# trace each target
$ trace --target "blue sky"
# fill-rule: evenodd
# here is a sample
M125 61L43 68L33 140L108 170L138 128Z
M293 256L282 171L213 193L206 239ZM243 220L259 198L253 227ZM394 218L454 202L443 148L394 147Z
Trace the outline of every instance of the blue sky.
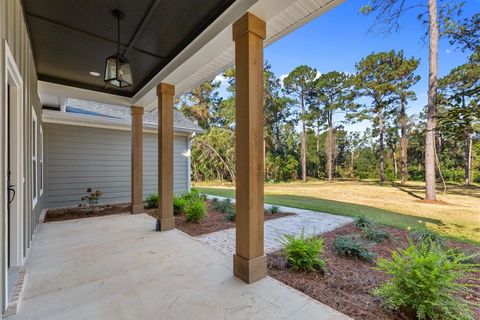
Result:
M412 56L420 58L420 65L417 72L422 78L413 89L417 94L418 100L410 103L409 114L418 113L427 102L428 60L428 42L421 40L425 31L424 27L416 18L417 13L413 11L405 15L401 20L402 29L397 33L383 35L378 32L370 33L368 31L373 22L373 16L365 17L358 12L360 8L368 0L348 0L344 3L293 32L266 48L264 53L265 59L269 61L275 74L279 77L288 73L296 67L304 63L315 68L322 73L335 70L351 73L355 71L355 63L372 52L395 50L404 50L405 56ZM448 44L448 40L442 38L439 45L439 77L447 74L453 68L467 61L469 53L456 49ZM464 9L464 15L469 17L476 12L480 11L480 0L467 0ZM350 130L361 130L369 125L367 123L346 126Z

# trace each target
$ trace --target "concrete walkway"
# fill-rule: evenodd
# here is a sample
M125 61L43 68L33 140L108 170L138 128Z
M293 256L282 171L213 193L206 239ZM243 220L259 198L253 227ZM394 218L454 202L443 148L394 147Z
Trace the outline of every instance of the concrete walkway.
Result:
M177 230L159 233L154 231L155 220L146 214L134 215L119 215L44 224L40 225L28 257L26 282L18 315L13 319L47 319L51 320L102 319L244 319L349 319L332 309L269 277L248 285L232 276L232 257L224 255Z
M286 234L292 234L299 235L303 229L306 235L314 234L319 235L333 230L346 224L353 222L352 218L307 210L287 207L279 206L280 212L286 212L295 213L295 215L269 220L264 223L264 242L265 252L268 254L281 249L281 244L279 240ZM235 248L235 228L233 228L204 235L197 237L202 242L227 255L233 255ZM220 197L216 197L221 201L226 198ZM266 204L264 208L269 208L271 205Z

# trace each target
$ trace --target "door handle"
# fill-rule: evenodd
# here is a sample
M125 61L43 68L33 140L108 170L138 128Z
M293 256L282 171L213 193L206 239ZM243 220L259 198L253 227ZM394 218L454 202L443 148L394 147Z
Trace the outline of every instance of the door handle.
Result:
M8 187L9 203L10 206L11 204L14 200L16 195L16 190L14 189L15 185L11 185L11 183ZM10 193L13 192L13 195L10 199Z

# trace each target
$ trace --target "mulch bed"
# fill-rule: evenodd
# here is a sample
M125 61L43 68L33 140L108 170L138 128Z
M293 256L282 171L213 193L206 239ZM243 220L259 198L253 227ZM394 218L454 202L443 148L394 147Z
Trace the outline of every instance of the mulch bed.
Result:
M183 214L175 217L176 228L192 236L197 236L210 233L227 229L235 227L235 222L225 220L226 214L218 211L214 210L212 206L211 201L207 200L207 209L208 217L198 223L186 222L186 218ZM292 215L294 214L292 213L279 212L275 214L265 214L265 221ZM156 213L157 209L146 209L146 213L157 219Z
M131 211L131 203L117 203L115 204L106 204L96 205L92 207L74 207L58 208L48 209L45 217L44 222L48 222L63 221L68 220L103 216L116 214L127 213Z
M92 207L69 207L48 209L45 217L44 222L52 222L69 220L87 218L127 213L131 211L131 203L118 203L116 204L106 204L96 205ZM235 227L235 222L225 220L226 214L214 210L212 206L211 201L207 200L207 211L208 215L205 219L198 223L186 222L185 215L175 216L176 228L192 236L197 236ZM292 213L279 212L275 214L265 214L265 221L292 215ZM157 218L157 208L145 208L145 212L155 218Z
M362 230L350 224L323 235L325 242L325 250L322 256L327 265L325 273L319 272L295 272L290 269L288 263L281 253L281 251L268 255L268 274L274 278L347 315L355 319L392 319L396 320L405 319L415 319L414 315L386 310L382 307L379 299L369 293L388 278L383 273L374 269L375 264L359 260L352 259L335 255L332 249L332 243L336 236L358 234ZM408 231L387 227L383 228L390 233L390 239L379 244L373 245L369 250L378 257L390 258L392 250L407 246ZM449 242L448 246L457 247L472 253L478 251L478 247L469 244ZM480 292L475 296L463 297L477 304L480 300ZM475 284L480 285L480 280ZM474 277L479 279L480 275Z

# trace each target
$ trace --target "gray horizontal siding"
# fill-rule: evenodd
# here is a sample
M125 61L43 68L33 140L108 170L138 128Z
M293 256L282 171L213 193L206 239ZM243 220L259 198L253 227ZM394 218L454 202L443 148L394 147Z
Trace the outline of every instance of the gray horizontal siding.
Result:
M104 192L100 202L105 203L130 201L131 164L131 137L129 131L54 124L46 124L45 129L45 136L47 140L46 161L48 175L47 182L47 207L73 206L78 205L81 198L89 187ZM157 135L145 132L144 137L144 196L157 191L157 164ZM183 136L174 136L174 191L178 193L185 192L188 187L188 179L187 138Z

